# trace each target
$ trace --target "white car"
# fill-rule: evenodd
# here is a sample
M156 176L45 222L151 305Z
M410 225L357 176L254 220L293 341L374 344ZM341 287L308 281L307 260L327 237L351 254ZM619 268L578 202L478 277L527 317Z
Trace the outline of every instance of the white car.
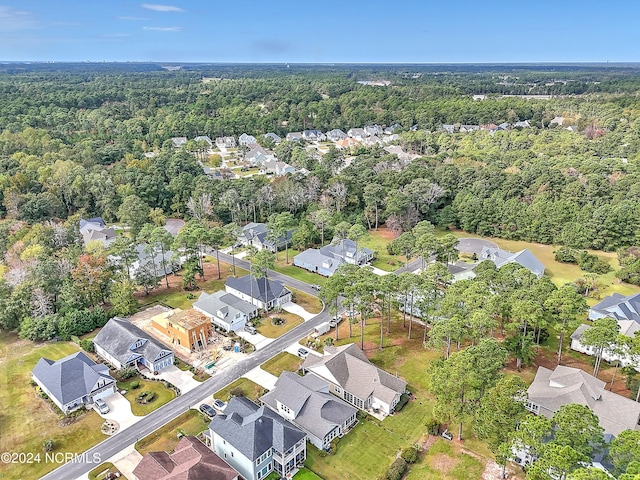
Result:
M217 410L221 412L225 409L227 405L226 402L223 401L219 399L214 399L213 403L213 407Z
M110 411L109 407L104 400L100 399L96 399L94 402L94 405L100 413L105 414L109 413Z

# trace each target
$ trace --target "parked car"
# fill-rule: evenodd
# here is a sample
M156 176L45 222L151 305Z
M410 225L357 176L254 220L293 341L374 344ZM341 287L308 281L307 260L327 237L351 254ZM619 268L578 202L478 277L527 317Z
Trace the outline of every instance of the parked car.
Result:
M209 417L212 418L216 416L216 412L213 407L207 404L201 404L199 408L200 411Z
M350 318L352 318L358 315L359 313L359 312L351 310L347 310L346 312L345 310L345 315Z
M453 435L447 430L449 429L445 429L441 434L442 437L448 440L453 440Z
M221 412L225 409L227 405L226 402L223 401L219 399L214 399L213 406L215 409Z
M109 407L104 400L100 399L96 399L94 402L95 407L97 408L100 413L105 414L109 413L110 411Z
M321 286L316 284L311 284L310 286L311 288L316 290L319 291L321 290Z
M329 326L332 328L336 327L342 320L342 317L338 315L334 316L329 320Z
M257 332L256 328L254 326L247 324L246 326L245 324L244 330L250 334L256 334Z
M302 358L306 358L309 354L309 351L304 348L299 348L297 354L298 352L298 356Z

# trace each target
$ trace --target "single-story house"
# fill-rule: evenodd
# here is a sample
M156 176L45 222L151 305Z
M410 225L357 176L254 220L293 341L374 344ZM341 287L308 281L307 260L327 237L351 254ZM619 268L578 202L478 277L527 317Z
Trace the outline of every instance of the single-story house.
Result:
M273 471L283 478L292 478L306 459L306 434L292 423L273 412L265 406L260 407L245 397L233 397L223 413L215 416L209 426L209 431L205 433L205 443L221 458L232 466L246 480L260 480L266 477Z
M383 142L382 141L378 136L374 135L363 139L362 144L366 146L382 146Z
M268 175L272 174L276 176L283 176L290 173L295 173L295 168L287 163L279 161L274 159L265 161L260 169L260 173Z
M459 132L464 133L468 133L480 130L480 126L478 125L461 125L459 129Z
M345 263L343 259L325 255L318 249L308 249L293 257L293 263L294 265L314 273L317 273L326 277L332 276L341 264Z
M369 125L364 127L364 133L369 136L373 136L382 135L384 132L382 126L373 124L375 125Z
M608 349L604 349L602 353L602 358L609 363L618 362L623 366L632 366L640 371L640 359L637 355L633 355L628 352L624 353L613 352ZM596 354L596 349L591 346L586 346L581 343L582 337L585 331L592 327L582 323L572 334L570 348L573 350L592 356ZM640 323L633 320L618 320L617 322L620 328L619 333L626 336L633 338L640 329Z
M397 123L394 124L389 126L385 128L384 129L383 133L386 135L389 135L394 134L395 130L400 129L401 127L401 125Z
M307 141L317 142L326 140L326 135L319 130L310 129L302 131L302 135L303 139Z
M244 155L244 159L247 161L258 164L275 158L273 154L269 153L265 148L257 144L252 144L249 151Z
M447 133L452 134L455 132L455 125L451 124L443 124L442 126L443 130Z
M368 136L363 128L352 128L347 131L347 135L352 138L357 139L355 140L361 141L367 136Z
M263 310L268 311L275 307L291 302L292 296L291 292L279 281L262 278L258 279L251 275L247 275L237 278L229 277L225 284L225 290L230 293L254 305Z
M109 368L103 364L97 364L82 352L78 352L56 361L41 357L32 371L32 378L49 397L60 409L64 414L68 414L82 407L92 405L96 399L108 396L116 391L116 381L109 373Z
M146 367L149 371L156 372L174 363L174 352L169 348L127 320L119 317L114 317L108 321L93 340L96 353L117 369L132 366L139 369Z
M604 434L616 436L626 429L637 430L640 419L640 404L630 399L614 393L605 389L606 383L579 369L565 366L557 366L554 371L540 366L532 383L527 391L528 397L526 408L533 413L550 418L562 405L577 404L587 406L598 416L600 425L604 430Z
M286 140L291 142L294 141L298 141L303 139L302 132L291 132L286 134Z
M104 220L100 217L96 217L87 220L83 219L80 220L80 233L83 239L83 242L85 246L92 241L99 241L106 249L115 241L117 236L114 228L107 228Z
M234 469L194 436L184 436L178 443L171 454L164 451L149 452L144 455L133 471L134 478L138 480L239 480L239 474Z
M384 371L371 363L357 345L353 343L337 347L330 346L324 347L324 356L308 355L301 367L305 372L316 375L329 383L329 392L362 410L371 410L386 415L392 414L401 397L406 391L407 383L403 380Z
M348 137L340 140L336 142L336 147L340 149L347 148L349 148L357 146L361 144L361 142L355 138Z
M499 248L489 247L483 247L479 257L479 261L489 260L493 262L497 269L509 263L517 263L526 268L539 278L544 274L545 267L530 250L526 249L513 253Z
M208 317L215 326L227 332L242 330L247 322L258 314L258 308L251 304L232 294L223 291L219 291L212 294L202 292L198 300L193 304L193 308L199 311Z
M329 383L313 374L302 377L292 372L283 371L276 383L274 389L261 397L260 401L280 416L288 420L306 433L310 442L317 448L321 450L329 448L332 440L337 437L342 437L353 426L357 423L357 409L329 393Z

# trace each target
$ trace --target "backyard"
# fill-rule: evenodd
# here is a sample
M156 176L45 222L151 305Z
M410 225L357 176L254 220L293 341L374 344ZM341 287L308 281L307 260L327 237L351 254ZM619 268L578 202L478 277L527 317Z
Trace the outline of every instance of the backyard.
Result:
M0 331L0 404L2 408L0 415L0 452L44 453L42 442L48 439L53 440L55 446L53 452L71 452L80 453L106 438L100 431L103 420L96 412L90 410L73 418L61 418L54 412L46 401L37 395L34 388L29 384L31 371L41 356L56 360L76 352L80 349L73 342L58 342L39 344L20 339L14 334ZM25 464L0 464L0 478L37 478L61 465L44 461L39 463Z
M196 436L208 428L210 420L197 410L193 409L189 409L188 411L175 418L157 430L146 436L136 443L135 447L138 452L143 455L152 451L161 451L172 452L179 441L178 432L181 431L186 435L191 435Z

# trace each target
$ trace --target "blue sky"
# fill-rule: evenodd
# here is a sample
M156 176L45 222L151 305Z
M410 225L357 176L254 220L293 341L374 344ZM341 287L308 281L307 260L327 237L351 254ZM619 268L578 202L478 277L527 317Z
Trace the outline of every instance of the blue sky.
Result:
M129 0L0 0L0 61L147 61L170 62L368 62L421 63L464 62L638 62L640 1L549 0L500 2L480 0L354 0L350 1L258 0L171 0L146 3Z

